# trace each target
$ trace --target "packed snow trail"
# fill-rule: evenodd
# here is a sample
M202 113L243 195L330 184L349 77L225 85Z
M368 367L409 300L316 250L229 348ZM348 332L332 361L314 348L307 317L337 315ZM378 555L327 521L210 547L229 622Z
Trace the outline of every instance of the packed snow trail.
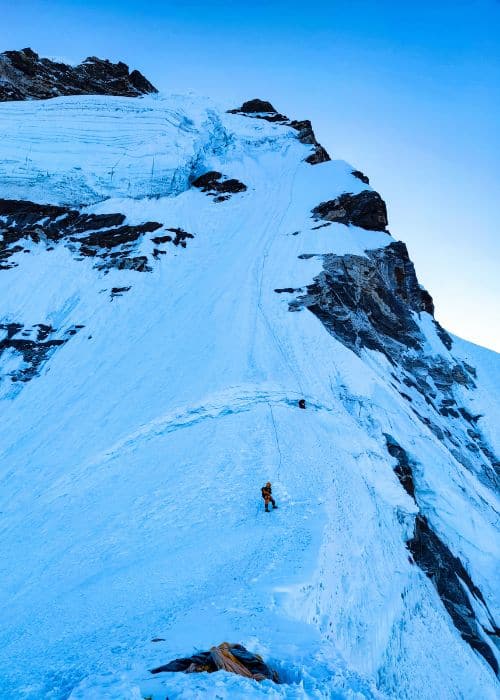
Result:
M154 698L258 697L305 698L496 698L498 685L488 664L461 639L429 579L409 561L405 542L411 537L417 507L398 482L383 436L387 431L419 459L418 482L423 506L440 524L443 537L466 562L475 581L495 610L495 497L457 462L393 389L385 361L374 352L364 361L332 337L310 312L289 313L287 296L273 290L308 285L321 268L321 253L355 254L388 245L393 239L386 233L339 225L315 229L309 213L314 206L343 192L367 189L341 160L311 166L303 161L309 150L288 127L221 112L200 99L176 98L68 98L33 104L0 105L0 124L16 124L24 139L6 138L0 175L9 196L77 206L89 201L89 213L123 212L131 225L154 221L194 234L186 250L173 248L147 273L113 269L105 276L60 244L53 252L32 244L20 265L0 274L5 317L24 323L81 324L84 328L56 351L33 382L5 391L0 425L1 463L1 582L4 613L0 633L1 693L27 699ZM149 677L147 669L225 640L241 642L275 664L287 684L260 684L226 675ZM215 169L246 184L248 190L219 203L189 185L191 175ZM279 509L266 516L259 488L270 479ZM60 129L71 150L51 156ZM130 285L131 290L110 302L110 289ZM27 143L33 143L33 165L23 169Z

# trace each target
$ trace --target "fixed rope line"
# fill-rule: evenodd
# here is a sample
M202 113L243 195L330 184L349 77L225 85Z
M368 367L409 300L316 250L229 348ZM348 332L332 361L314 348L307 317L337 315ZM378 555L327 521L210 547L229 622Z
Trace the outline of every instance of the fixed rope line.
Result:
M303 389L298 372L286 353L281 342L277 336L264 310L262 303L262 289L264 274L264 270L268 255L273 239L270 239L266 245L263 252L259 286L259 292L257 304L258 308L278 350L282 355L286 365L288 366L297 383L301 395L303 395ZM288 204L279 221L276 228L279 231L286 215L288 213L292 200L292 193L299 165L297 165L294 171L290 191ZM268 224L268 230L272 224Z
M282 455L281 449L280 447L276 424L272 407L269 402L269 407L274 430L276 445L278 451L279 457L279 462L277 472L277 477L279 482L281 477Z

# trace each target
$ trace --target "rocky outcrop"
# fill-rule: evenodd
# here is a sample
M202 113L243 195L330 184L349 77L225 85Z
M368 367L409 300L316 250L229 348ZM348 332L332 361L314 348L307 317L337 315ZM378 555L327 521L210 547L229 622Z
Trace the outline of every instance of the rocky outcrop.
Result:
M230 113L242 113L249 114L264 113L268 113L277 114L277 111L269 101L265 101L258 98L254 98L254 99L244 102L240 108L236 110L231 110Z
M387 434L384 435L386 442L387 450L392 457L396 459L397 464L394 470L402 486L411 498L416 502L415 493L415 486L413 478L413 471L410 459L407 453L395 440L391 435Z
M262 100L258 98L253 99L245 102L239 108L228 110L228 113L233 114L238 114L277 123L286 124L289 122L288 117L276 111L276 110L270 102Z
M134 97L150 93L156 93L157 89L137 70L130 72L128 66L121 62L116 63L90 56L77 66L71 66L41 57L29 47L19 51L6 51L0 55L0 101L9 101L33 99L45 99L59 96L76 95L110 95Z
M323 271L307 289L306 293L290 303L291 311L306 306L322 320L330 331L345 344L358 352L363 348L377 350L387 355L393 363L400 355L400 346L419 349L421 340L419 327L413 319L412 312L428 311L432 315L434 311L432 301L428 293L421 289L404 243L395 242L383 248L367 252L367 257L348 255L342 257L334 255L323 255Z
M100 214L89 214L82 211L61 206L34 203L29 201L0 199L0 270L8 270L21 264L20 253L30 253L34 245L52 251L61 244L71 251L75 260L92 259L96 269L106 274L112 269L151 272L153 261L166 254L167 245L184 248L194 236L180 228L165 228L158 222L147 222L136 225L126 225L124 215L120 213ZM6 392L3 386L0 394L4 397L19 391L22 384L39 375L42 368L56 350L81 329L83 325L75 325L65 329L55 329L45 321L29 328L13 319L0 319L0 380L8 378L14 387ZM132 288L130 284L110 288L110 300L118 299ZM148 244L147 236L152 233L158 233L150 239ZM159 236L160 230L168 232ZM146 247L152 248L144 253Z
M499 632L479 588L475 585L460 559L454 555L432 528L426 517L419 513L416 518L413 537L407 542L407 546L412 555L414 561L426 574L431 580L439 596L453 623L465 641L483 656L497 674L498 664L495 655L482 635L498 638ZM402 486L418 505L418 491L415 486L413 474L414 463L407 453L391 435L385 434L387 450L396 461L395 472ZM488 628L481 628L470 599L475 599L477 605L483 609L485 618L490 622Z
M312 210L313 217L317 220L323 220L347 225L352 224L367 230L386 231L388 223L387 212L385 202L377 192L370 190L365 190L358 194L345 193L333 200L329 200L321 203Z
M123 296L123 294L130 290L132 286L125 286L123 287L113 287L111 290L111 295L110 293L111 299L112 299Z
M62 243L74 253L75 259L94 258L96 268L105 272L112 268L119 269L129 269L141 272L152 271L150 256L145 254L137 255L138 248L146 234L156 232L164 227L161 223L151 221L136 225L125 224L125 217L122 213L100 214L88 214L79 210L18 200L0 200L0 270L14 267L19 264L17 254L31 251L27 246L29 242L45 246L46 250L52 250L55 244ZM171 244L185 248L187 240L194 235L177 228L167 228L168 234L161 236L155 236L150 240L157 246L151 252L151 257L155 259L166 252L163 244Z
M352 175L361 181L365 184L369 184L369 178L362 171L358 170L353 170L351 173Z
M498 662L492 649L483 637L499 638L500 632L490 614L480 590L475 585L459 558L454 556L449 549L431 528L426 518L420 514L416 516L414 536L407 544L415 561L431 580L451 619L462 637L469 645L483 656L497 675L499 670ZM471 599L484 609L490 626L482 628L476 617Z
M152 242L158 245L169 242L172 242L175 247L180 246L185 249L187 245L187 240L194 238L194 235L185 231L181 228L167 228L166 230L174 234L174 236L167 235L151 238Z
M440 440L444 442L453 456L488 486L497 488L500 483L500 464L477 424L478 417L473 416L464 408L462 389L474 389L475 370L465 363L434 353L428 354L426 339L417 322L418 316L424 312L434 316L434 307L431 295L419 284L404 242L394 242L383 248L366 251L366 256L346 255L322 255L323 270L305 290L289 302L290 312L306 308L318 317L329 332L337 339L361 357L366 350L376 351L384 355L392 367L393 385L418 419ZM452 347L452 339L434 318L434 327L443 344L443 354ZM309 254L303 254L299 257L308 258Z
M291 120L286 116L276 111L270 102L255 98L249 101L244 102L240 108L228 110L228 113L239 114L278 123L292 128L298 131L297 139L302 143L313 146L313 152L304 160L313 165L331 160L329 155L326 150L317 140L309 120Z
M193 181L192 185L208 195L213 197L215 202L221 202L229 199L232 194L239 193L247 190L246 185L238 180L233 178L229 179L225 177L222 173L215 171L209 171L200 176Z
M304 120L300 121L294 120L287 124L298 131L298 139L301 143L314 146L314 151L304 160L313 165L331 160L331 159L325 148L317 141L310 120Z
M22 324L14 322L0 323L0 336L4 335L0 340L0 366L5 357L9 357L9 369L4 375L14 382L27 382L39 375L41 368L59 347L63 345L84 326L80 325L72 326L63 331L59 331L48 324L40 323L32 327L27 327Z
M278 288L274 289L274 292L279 294L286 293L292 293L304 291L300 288L286 287L288 288Z

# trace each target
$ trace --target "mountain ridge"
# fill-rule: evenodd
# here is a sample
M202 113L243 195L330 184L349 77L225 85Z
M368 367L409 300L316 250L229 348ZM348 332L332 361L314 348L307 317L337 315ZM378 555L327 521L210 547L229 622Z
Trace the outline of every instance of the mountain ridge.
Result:
M500 359L451 336L435 321L432 297L420 285L405 245L389 233L386 205L363 173L323 152L308 121L289 120L268 102L254 99L229 112L194 96L145 96L138 100L118 96L75 95L46 100L0 103L0 122L6 134L0 149L0 295L0 401L2 572L5 618L0 629L3 692L30 698L202 698L215 691L222 697L422 698L496 697L498 686L496 550L498 399L492 378L500 371ZM150 679L146 670L225 640L238 642L269 659L283 683L255 682L225 674L162 674ZM260 486L270 479L280 509L267 516L260 505Z
M128 66L122 62L115 63L92 56L87 58L80 64L73 66L43 58L30 48L20 50L6 51L0 54L0 101L14 101L30 99L44 99L67 95L95 94L114 95L134 97L159 92L137 69L130 72Z

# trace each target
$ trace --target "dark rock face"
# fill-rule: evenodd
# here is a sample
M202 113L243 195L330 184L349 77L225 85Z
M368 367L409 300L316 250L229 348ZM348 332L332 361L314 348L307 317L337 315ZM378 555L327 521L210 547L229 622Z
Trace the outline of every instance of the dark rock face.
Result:
M389 454L397 460L397 464L394 470L401 484L407 493L415 500L415 487L413 479L413 473L411 463L407 453L395 440L392 436L385 434L386 444Z
M290 126L299 132L297 138L302 143L314 146L314 152L305 159L309 164L317 164L331 160L331 159L325 148L317 141L310 121L306 120L298 121L294 120L289 122L289 126Z
M348 225L352 224L368 230L381 231L386 231L388 223L386 204L378 193L370 190L365 190L356 195L345 193L336 199L323 202L312 210L314 218Z
M0 341L0 362L5 355L15 356L19 358L20 364L18 368L7 372L5 376L10 377L11 382L27 382L39 375L41 368L53 354L57 348L63 345L84 326L78 325L72 326L65 331L60 331L47 324L40 323L30 328L14 322L0 324L0 334L4 336Z
M137 226L117 226L113 228L95 232L83 237L74 240L85 246L95 247L114 248L119 245L126 244L136 241L138 237L145 233L154 231L163 226L156 222L148 222Z
M159 246L166 243L171 243L176 247L180 246L183 248L187 248L187 239L193 239L194 235L185 231L180 228L169 228L165 230L175 234L173 238L171 235L166 235L154 237L151 239L155 246ZM165 255L167 251L155 247L153 251L153 258L158 259L160 255Z
M106 272L111 268L135 270L141 272L152 271L148 255L136 255L137 248L146 235L164 227L159 222L147 222L133 226L125 224L124 214L116 213L98 215L82 213L78 210L59 206L39 204L27 201L11 200L0 200L0 233L2 237L0 244L0 270L14 267L18 264L14 256L25 249L28 240L51 249L53 244L62 243L74 253L76 259L90 257L95 259L95 267ZM157 245L168 243L185 248L187 239L193 238L193 234L175 228L166 230L175 235L157 236L151 240ZM153 259L166 252L159 247L151 252Z
M365 184L369 184L369 179L363 172L358 170L355 170L351 172L352 175L361 181Z
M174 237L168 235L157 237L152 238L153 243L159 245L166 242L172 242L175 247L179 246L186 248L188 238L189 239L193 239L194 235L185 231L180 228L167 228L166 230L174 234Z
M237 179L226 179L220 172L214 171L210 171L195 179L192 183L193 186L213 197L215 202L221 202L227 200L233 194L242 192L247 190L247 187Z
M131 286L126 286L122 287L113 287L111 291L111 298L114 299L112 298L123 296L123 294L131 289Z
M455 626L465 641L483 656L497 674L498 665L493 651L480 634L480 626L464 587L468 589L469 593L483 609L490 624L490 628L482 630L489 636L498 637L499 631L488 609L481 591L475 585L460 559L454 556L446 545L432 529L426 517L418 513L415 522L414 536L407 542L407 546L413 557L414 562L425 572L432 582ZM416 491L413 475L414 464L408 454L391 435L385 434L387 449L390 455L396 459L397 464L394 470L402 486L418 505L418 491Z
M394 242L383 248L366 252L366 257L351 255L323 255L323 270L305 290L289 303L290 312L306 308L317 316L328 331L338 340L361 357L365 350L376 351L384 355L392 367L393 385L403 399L409 403L415 416L443 442L455 458L489 487L498 488L500 463L476 424L478 417L471 416L462 405L461 388L473 389L475 385L473 369L459 361L439 355L427 355L426 340L414 316L425 312L434 315L433 299L419 284L405 245L401 242ZM443 343L443 352L452 346L451 338L434 319L436 333ZM302 258L311 257L303 253Z
M416 516L414 537L407 543L415 561L431 580L454 624L464 640L474 649L481 654L497 675L499 670L497 661L492 650L479 631L480 627L465 589L467 588L471 597L475 598L485 611L491 626L483 631L491 637L498 637L500 631L496 626L487 608L483 597L480 591L474 584L459 558L454 556L447 547L430 527L426 518L420 514Z
M234 112L238 112L250 114L261 113L277 113L275 109L271 103L267 101L262 100L258 98L254 98L254 99L244 102L238 110L234 110Z
M156 88L137 70L130 72L127 65L121 62L115 63L94 57L90 57L75 67L43 58L27 47L20 51L6 51L0 55L0 101L8 101L34 99L45 99L58 96L92 94L136 97L145 94L158 92Z
M324 270L312 285L308 285L306 294L290 304L293 311L304 305L320 317L330 331L350 347L358 352L365 347L385 353L393 362L392 341L413 348L419 348L420 332L410 312L427 311L432 314L433 308L426 295L422 294L413 266L404 243L395 242L384 248L367 252L368 257L347 255L342 257L331 255L323 256Z
M300 288L296 288L288 287L286 288L278 288L274 289L274 292L279 294L286 293L294 293L302 291L302 289Z
M256 98L245 102L244 102L240 108L228 110L228 113L233 114L238 114L264 120L271 122L275 122L284 124L288 123L288 119L285 115L278 113L270 102Z
M322 145L317 141L310 120L291 120L286 116L277 112L270 102L264 101L257 98L246 102L238 109L227 110L231 114L239 114L278 123L282 125L291 127L298 132L298 140L305 144L313 146L314 150L305 160L312 165L332 160Z

